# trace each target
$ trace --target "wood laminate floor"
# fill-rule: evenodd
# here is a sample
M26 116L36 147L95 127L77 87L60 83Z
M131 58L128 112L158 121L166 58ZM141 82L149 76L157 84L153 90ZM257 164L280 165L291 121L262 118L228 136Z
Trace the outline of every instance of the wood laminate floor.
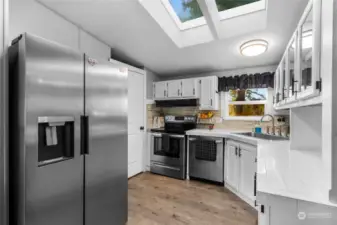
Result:
M197 225L257 225L257 212L251 207L222 186L218 186L197 181L184 181L148 173L144 173L129 180L129 220L127 225Z

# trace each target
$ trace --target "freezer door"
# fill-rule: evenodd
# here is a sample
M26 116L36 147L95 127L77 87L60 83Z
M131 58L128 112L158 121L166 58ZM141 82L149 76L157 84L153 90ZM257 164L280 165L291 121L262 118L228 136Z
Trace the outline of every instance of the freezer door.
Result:
M83 161L84 157L80 155L80 116L83 112L84 106L83 88L84 80L84 71L83 54L53 42L25 33L17 44L11 48L18 54L12 58L17 63L11 63L10 85L11 117L9 123L11 127L10 133L11 157L11 178L14 184L11 189L11 196L10 203L13 207L11 212L12 216L10 224L17 225L83 225L83 219Z
M85 225L124 225L127 220L127 150L127 78L127 69L117 67L106 60L102 60L86 57L85 86L85 112L89 120L89 145L88 153L85 157Z

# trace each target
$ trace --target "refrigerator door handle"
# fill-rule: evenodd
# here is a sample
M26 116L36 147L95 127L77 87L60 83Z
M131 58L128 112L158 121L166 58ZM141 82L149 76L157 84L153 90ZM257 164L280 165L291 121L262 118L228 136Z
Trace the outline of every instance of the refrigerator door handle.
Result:
M89 117L87 116L81 116L81 155L88 155L89 153Z

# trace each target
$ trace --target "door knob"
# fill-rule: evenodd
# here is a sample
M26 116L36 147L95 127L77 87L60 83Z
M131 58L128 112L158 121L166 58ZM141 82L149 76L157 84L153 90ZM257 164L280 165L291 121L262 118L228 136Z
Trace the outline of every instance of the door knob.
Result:
M140 129L141 130L143 131L144 130L144 126L141 126Z

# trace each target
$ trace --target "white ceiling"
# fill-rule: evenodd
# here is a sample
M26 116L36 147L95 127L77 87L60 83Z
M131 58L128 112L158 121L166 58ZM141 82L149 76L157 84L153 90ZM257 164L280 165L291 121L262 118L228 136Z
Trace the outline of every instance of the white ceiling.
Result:
M140 64L161 75L180 75L184 73L190 73L225 70L268 65L276 64L281 58L284 51L285 47L289 40L308 1L309 0L268 0L267 28L265 30L239 36L185 48L178 48L157 23L148 13L137 0L39 0L45 5L81 27L111 46L113 49L124 57ZM252 58L240 56L239 47L246 40L261 38L269 41L269 48L267 52L260 56Z

